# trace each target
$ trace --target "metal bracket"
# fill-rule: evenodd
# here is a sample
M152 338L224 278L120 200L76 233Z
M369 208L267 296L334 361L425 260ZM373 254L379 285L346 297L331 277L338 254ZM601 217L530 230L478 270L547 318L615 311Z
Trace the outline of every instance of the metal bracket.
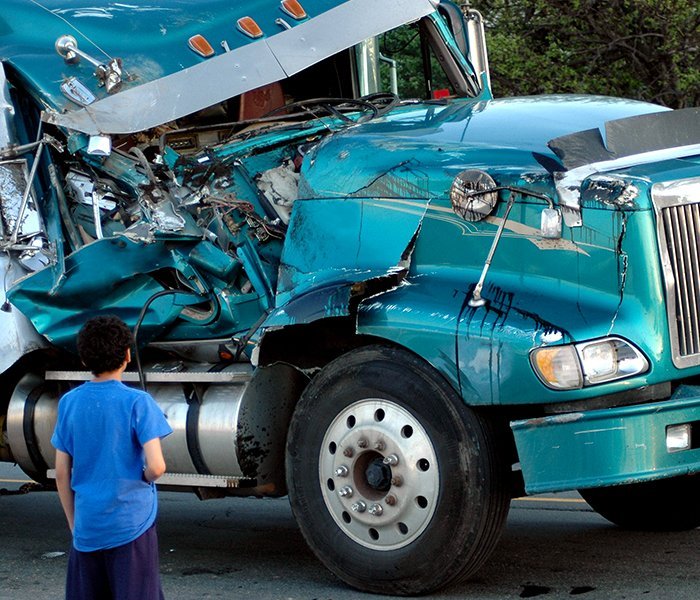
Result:
M110 58L107 63L103 63L78 48L77 40L72 35L62 35L55 41L55 48L58 54L63 57L66 62L70 64L76 64L83 58L94 66L95 70L94 74L98 80L98 85L105 88L108 94L116 93L120 88L122 81L122 60L119 58Z
M467 304L471 307L480 307L485 305L486 301L482 298L481 293L483 287L484 281L489 269L498 244L503 232L511 210L514 204L516 193L511 192L502 220L499 226L488 254L480 277L475 287L471 298Z

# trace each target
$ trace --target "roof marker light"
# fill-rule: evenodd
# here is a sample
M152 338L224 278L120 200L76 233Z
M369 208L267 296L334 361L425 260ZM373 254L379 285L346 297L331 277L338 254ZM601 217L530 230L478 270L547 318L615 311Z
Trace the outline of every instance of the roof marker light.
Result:
M211 44L207 41L205 37L200 34L198 34L189 38L188 43L189 46L194 52L203 57L206 58L213 56L215 52Z
M237 28L245 34L254 39L258 38L263 36L263 32L259 25L257 24L255 20L248 16L240 18L237 22Z
M282 0L280 8L287 14L297 20L301 20L307 17L307 13L299 2L298 0Z

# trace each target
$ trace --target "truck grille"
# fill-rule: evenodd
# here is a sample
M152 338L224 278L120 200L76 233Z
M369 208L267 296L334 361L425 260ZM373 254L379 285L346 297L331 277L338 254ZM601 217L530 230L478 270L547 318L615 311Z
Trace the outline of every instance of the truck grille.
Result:
M690 203L660 206L657 202L657 221L660 247L665 281L668 317L674 364L678 367L686 367L700 364L700 308L697 304L700 300L700 203Z

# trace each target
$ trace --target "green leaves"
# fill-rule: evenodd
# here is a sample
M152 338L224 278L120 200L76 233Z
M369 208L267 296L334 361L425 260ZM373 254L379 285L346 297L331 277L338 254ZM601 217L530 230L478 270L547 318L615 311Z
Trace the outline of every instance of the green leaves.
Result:
M628 97L660 103L675 108L700 105L700 3L694 0L484 0L476 6L485 17L494 92L496 96L548 93L589 93Z

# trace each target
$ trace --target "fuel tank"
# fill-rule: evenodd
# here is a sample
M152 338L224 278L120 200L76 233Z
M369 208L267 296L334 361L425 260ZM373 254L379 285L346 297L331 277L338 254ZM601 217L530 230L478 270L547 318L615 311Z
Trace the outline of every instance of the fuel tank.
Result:
M236 482L236 487L264 489L271 495L284 495L284 451L287 427L295 402L303 388L304 378L293 367L278 365L252 370L249 364L233 364L217 372L201 372L201 366L194 372L147 371L148 390L163 411L174 432L161 441L169 476L206 476L197 479L197 488L210 476L224 477ZM55 451L50 442L57 417L59 397L70 387L87 378L88 374L80 372L56 371L46 373L46 377L33 373L26 374L17 385L10 400L6 422L8 443L12 457L27 474L40 480L45 479L47 470L55 467ZM125 383L137 378L135 373L125 373Z

